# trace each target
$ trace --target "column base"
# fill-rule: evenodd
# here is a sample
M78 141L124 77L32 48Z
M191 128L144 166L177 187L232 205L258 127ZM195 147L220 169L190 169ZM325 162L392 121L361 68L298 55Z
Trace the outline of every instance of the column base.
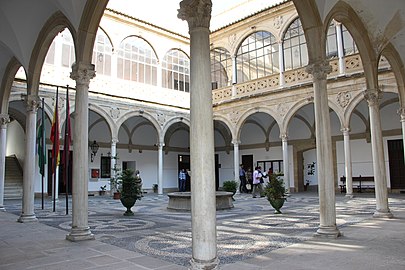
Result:
M328 238L337 238L344 235L336 228L338 227L335 226L320 226L316 233L314 235L315 237Z
M73 227L70 233L71 234L66 235L66 240L68 240L73 242L89 240L95 240L95 238L94 234L92 234L89 227L80 228L76 227L74 229Z
M6 210L4 206L0 206L0 210L1 212L5 212Z
M391 213L389 209L387 210L376 210L373 215L373 218L393 218L393 214Z
M35 215L35 214L30 215L22 214L18 219L17 221L21 223L24 223L37 222L38 220Z
M347 198L351 198L349 199L354 198L354 195L352 194L346 194L345 197Z
M216 256L213 260L207 261L203 261L192 258L190 261L190 265L191 265L189 269L194 270L215 270L220 269L219 266L219 260Z

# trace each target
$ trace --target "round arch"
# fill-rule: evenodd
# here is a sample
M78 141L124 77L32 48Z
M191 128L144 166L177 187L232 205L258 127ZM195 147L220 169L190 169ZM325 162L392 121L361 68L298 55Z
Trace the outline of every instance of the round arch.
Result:
M238 141L240 141L241 132L243 124L244 124L247 119L247 118L256 113L264 113L268 115L274 119L278 125L281 133L281 126L279 121L277 117L274 116L274 112L265 107L257 107L248 110L243 113L239 119L235 127L235 139Z
M140 109L140 110L135 111L131 111L126 113L116 122L116 126L117 130L119 130L124 122L133 117L142 117L146 119L151 122L156 131L158 136L156 137L161 138L162 130L158 122L153 115L148 112L144 111Z

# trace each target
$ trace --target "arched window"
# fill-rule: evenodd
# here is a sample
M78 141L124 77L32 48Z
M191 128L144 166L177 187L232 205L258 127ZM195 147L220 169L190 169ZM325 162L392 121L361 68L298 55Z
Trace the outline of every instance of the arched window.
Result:
M269 32L263 31L259 31L250 35L243 41L238 50L236 59L238 76L237 79L237 83L241 83L248 80L252 80L270 75L279 71L279 63L278 44L274 36Z
M301 22L298 17L289 27L286 32L284 37L283 44L284 60L284 64L285 70L289 70L299 68L308 65L308 57L307 46L304 33Z
M92 63L95 65L95 69L97 73L97 74L101 74L109 76L111 76L111 69L112 49L112 45L106 34L105 34L103 30L99 29L97 33L96 39L93 51L92 59Z
M232 60L230 54L226 49L220 48L216 48L211 51L211 73L212 89L221 88L230 85L230 81L229 77L231 76L232 72Z
M137 37L129 37L124 40L120 45L118 52L117 63L117 77L121 79L135 81L146 84L157 85L157 58L151 46L146 41L141 38Z
M62 46L62 66L70 68L75 61L75 54L73 38L69 30L67 29L66 29L60 34Z
M166 88L188 92L189 92L190 72L190 61L187 55L183 52L177 49L173 49L168 52L165 56L162 62L162 86Z
M326 55L328 58L332 58L338 56L338 42L337 44L338 35L341 35L343 43L342 45L343 47L343 51L344 55L349 55L353 54L358 53L358 50L356 45L351 35L347 29L342 23L341 28L337 28L335 23L331 21L331 23L328 30L326 48ZM339 32L336 30L341 29Z

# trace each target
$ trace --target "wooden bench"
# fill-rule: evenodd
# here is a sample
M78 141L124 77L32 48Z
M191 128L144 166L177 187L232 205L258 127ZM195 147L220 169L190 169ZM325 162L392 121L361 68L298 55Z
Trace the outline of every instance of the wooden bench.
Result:
M372 176L359 176L357 177L352 177L353 189L358 189L356 190L360 193L363 191L361 190L370 189L375 189L374 181L374 177ZM347 192L346 191L346 177L342 176L340 179L341 184L339 185L340 187L341 193Z

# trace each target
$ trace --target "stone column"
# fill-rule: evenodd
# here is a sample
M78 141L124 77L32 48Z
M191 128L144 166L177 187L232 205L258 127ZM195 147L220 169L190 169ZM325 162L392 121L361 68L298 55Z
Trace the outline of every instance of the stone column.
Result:
M36 153L36 113L39 106L41 102L38 96L30 95L26 95L25 100L27 113L26 118L26 125L25 148L25 154L23 172L23 190L22 211L21 215L18 220L21 223L37 221L34 211L34 195L35 173L35 165L36 161L35 157Z
M234 146L234 178L237 183L242 184L238 182L241 180L239 178L239 169L240 165L239 154L239 141L232 141L232 142ZM240 189L238 187L237 192L238 194L240 190Z
M283 168L284 178L283 178L287 192L288 193L290 193L290 181L289 164L288 145L288 135L285 133L281 135L282 143L283 161Z
M279 71L280 69L279 78L279 85L280 87L284 85L285 84L284 71L284 61L283 46L283 42L282 40L278 42L279 48Z
M335 194L335 185L333 167L333 161L332 144L327 89L327 75L331 70L331 68L325 60L308 66L307 71L313 75L314 103L316 134L316 147L318 167L318 188L320 212L320 225L317 231L317 236L336 237L340 236L340 232L337 228L336 223Z
M388 206L388 195L386 175L384 159L383 139L382 134L380 114L379 103L381 99L382 93L379 89L369 89L364 91L364 97L368 104L369 110L370 127L371 135L371 140L373 164L373 169L375 184L376 206L376 210L373 216L376 217L381 217L390 218L393 216Z
M217 256L216 207L214 145L214 137L211 80L210 64L209 27L210 22L212 5L211 0L183 0L180 4L178 18L188 21L190 38L190 56L191 60L190 73L190 150L192 179L191 183L192 243L192 250L191 269L219 269L219 260Z
M343 74L345 73L345 69L344 52L343 45L342 28L342 24L338 22L336 22L336 26L335 27L337 35L338 54L339 64L339 74Z
M157 145L158 147L158 194L161 195L163 194L163 148L165 144L162 142L161 142Z
M5 173L5 168L6 148L7 125L10 121L9 114L0 114L0 211L5 211L4 204L4 195Z
M116 138L112 138L111 143L111 165L110 163L111 171L111 178L115 179L116 175L116 171L117 157L116 145L118 141L118 139ZM117 192L114 189L112 185L110 188L110 193L112 196L114 192Z
M351 151L350 142L350 138L349 134L350 130L349 128L342 128L341 131L343 132L344 144L345 167L346 187L346 197L348 197L352 198L353 196L353 189L352 172Z
M73 65L70 77L76 81L75 112L75 122L73 134L73 147L74 151L73 166L72 203L72 226L71 231L66 237L67 240L74 241L88 240L95 239L94 235L92 234L88 225L88 182L89 178L88 159L88 117L89 113L88 102L88 91L90 80L95 77L94 65L90 64L84 64L79 62Z
M402 108L399 108L397 112L400 116L400 120L402 128L402 134L404 150L404 159L405 157L405 107L400 107Z

